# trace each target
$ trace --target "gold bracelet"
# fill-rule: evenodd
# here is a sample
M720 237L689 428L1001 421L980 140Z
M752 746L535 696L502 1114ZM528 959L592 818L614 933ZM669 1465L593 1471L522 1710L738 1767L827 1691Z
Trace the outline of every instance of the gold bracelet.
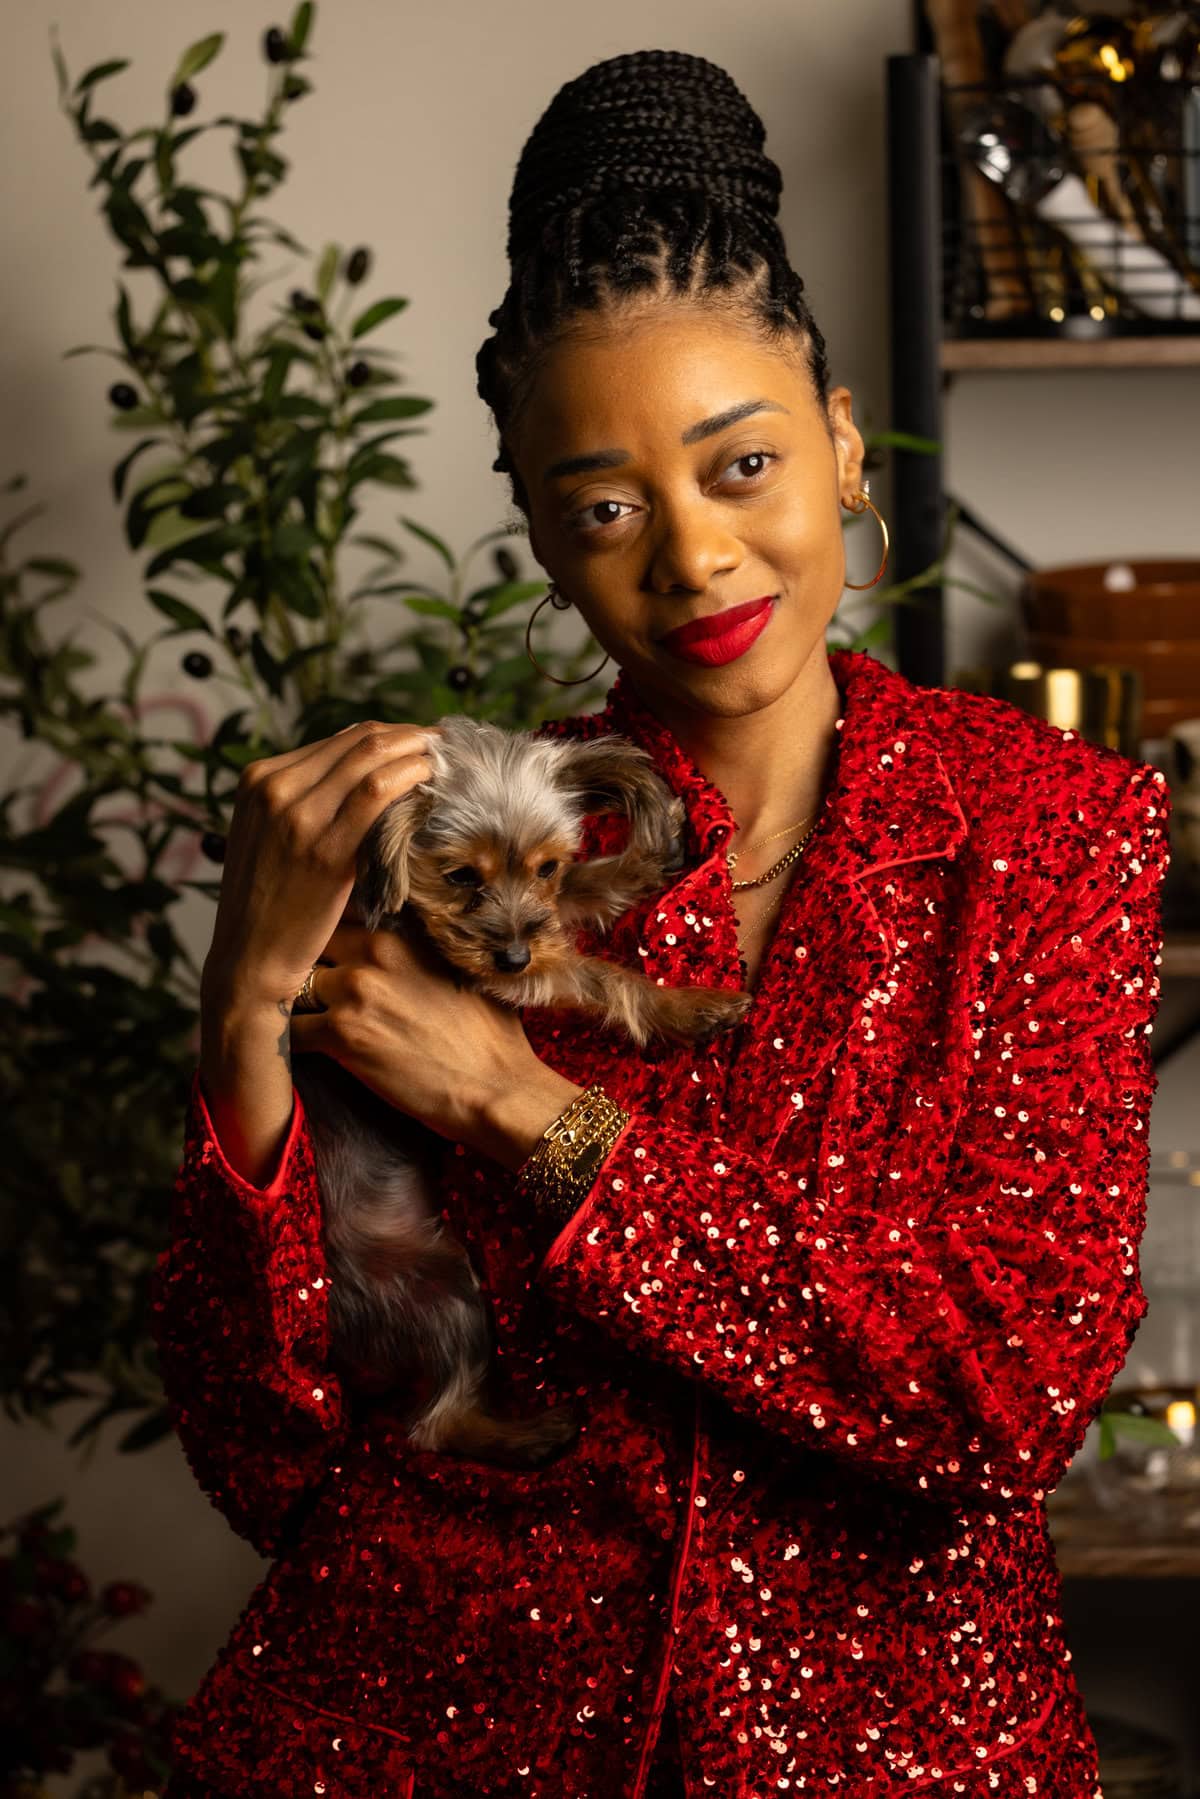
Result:
M578 1095L550 1125L518 1172L518 1179L531 1195L539 1212L561 1228L579 1207L595 1179L596 1173L632 1116L609 1098L600 1085L594 1084Z

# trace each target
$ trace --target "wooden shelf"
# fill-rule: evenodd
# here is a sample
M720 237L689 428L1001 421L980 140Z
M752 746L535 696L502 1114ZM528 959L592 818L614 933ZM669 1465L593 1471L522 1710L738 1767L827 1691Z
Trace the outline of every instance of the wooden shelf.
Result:
M1057 337L1020 339L1014 338L943 339L940 348L941 367L945 372L1128 368L1200 368L1200 333L1171 336L1128 336L1083 340Z
M1200 932L1167 929L1164 934L1161 975L1200 977Z
M1200 1543L1193 1545L1118 1543L1077 1543L1067 1539L1061 1543L1054 1537L1056 1559L1062 1578L1108 1578L1161 1579L1200 1578Z
M1072 1476L1047 1501L1047 1519L1059 1569L1064 1578L1131 1578L1154 1579L1200 1578L1200 1532L1172 1531L1166 1540L1139 1540L1131 1532L1128 1520L1099 1510L1082 1483ZM1179 1513L1187 1508L1176 1506Z

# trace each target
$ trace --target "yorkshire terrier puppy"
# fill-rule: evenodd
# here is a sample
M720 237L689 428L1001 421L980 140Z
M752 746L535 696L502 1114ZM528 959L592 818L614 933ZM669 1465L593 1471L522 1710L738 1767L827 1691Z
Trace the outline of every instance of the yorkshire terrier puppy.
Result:
M742 1020L753 998L743 990L660 987L637 972L578 951L575 939L581 926L606 928L643 895L661 889L682 866L684 809L640 747L615 734L587 741L543 740L450 714L430 742L431 777L386 808L362 842L352 906L367 928L410 931L467 982L508 1006L580 1007L641 1046L654 1035L695 1041ZM557 1406L528 1421L492 1417L484 1403L492 1344L489 1315L467 1253L443 1225L437 1179L442 1139L379 1098L326 1055L296 1057L293 1073L312 1131L329 1269L331 1335L337 1363L355 1385L374 1394L399 1388L415 1397L405 1422L415 1446L528 1468L541 1465L573 1439L579 1427L570 1406ZM577 861L585 816L621 812L630 821L626 846L618 854Z

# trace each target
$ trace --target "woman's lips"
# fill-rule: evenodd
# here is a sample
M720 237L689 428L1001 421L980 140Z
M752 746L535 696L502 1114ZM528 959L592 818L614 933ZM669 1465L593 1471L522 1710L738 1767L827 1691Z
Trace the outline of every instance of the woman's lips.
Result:
M725 664L743 655L765 628L774 610L774 598L768 597L731 609L719 615L720 630L696 632L697 621L667 634L660 642L674 655L690 662L713 666Z

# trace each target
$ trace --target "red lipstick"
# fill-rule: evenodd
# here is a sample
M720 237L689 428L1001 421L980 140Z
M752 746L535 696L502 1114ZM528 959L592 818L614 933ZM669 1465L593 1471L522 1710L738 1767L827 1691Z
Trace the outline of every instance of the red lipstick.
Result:
M710 666L722 665L739 657L747 651L769 622L774 608L774 596L765 597L691 621L666 634L660 641L673 654L685 660Z

